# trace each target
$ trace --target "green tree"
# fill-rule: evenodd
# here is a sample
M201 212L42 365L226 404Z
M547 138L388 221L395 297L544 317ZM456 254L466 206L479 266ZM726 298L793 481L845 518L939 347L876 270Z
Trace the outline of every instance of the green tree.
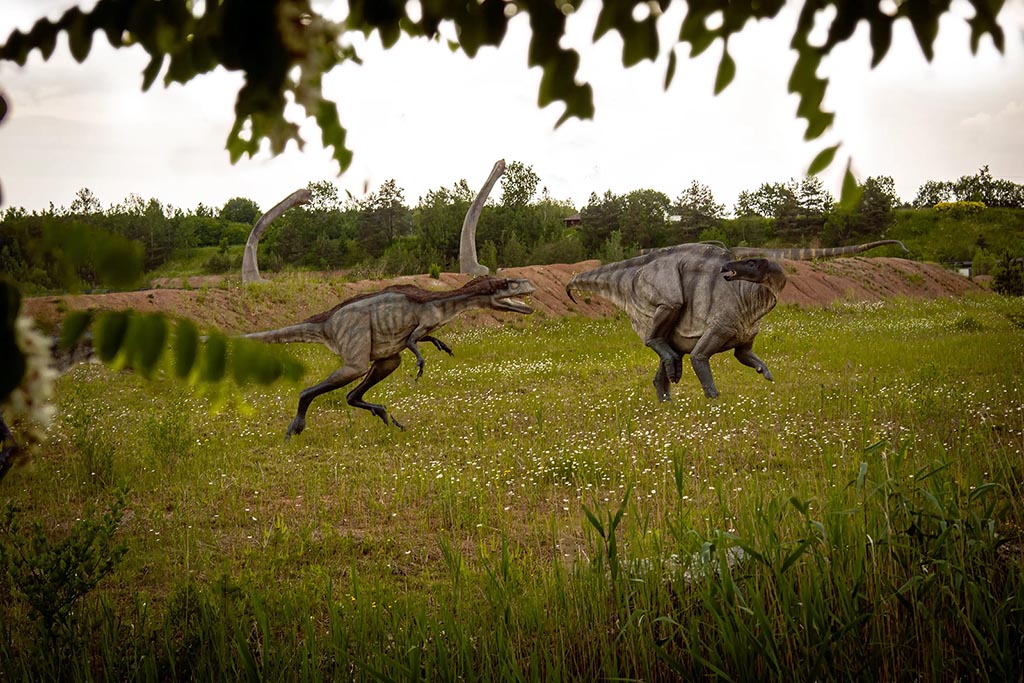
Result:
M799 188L795 183L769 183L765 182L755 192L743 191L739 194L735 212L739 216L759 216L777 219L797 216L801 210L801 205L797 195Z
M954 197L959 201L983 202L987 207L1009 207L1020 208L1024 207L1024 187L1006 180L993 178L987 164L972 176L963 176L953 183L949 183Z
M694 180L689 187L682 191L671 207L671 211L676 218L674 226L670 226L672 235L671 241L679 243L695 239L701 232L715 226L725 215L725 206L716 202L711 189L706 185Z
M798 198L799 211L801 215L821 217L828 213L833 209L835 201L831 194L826 190L822 181L816 176L806 176L798 185L795 193Z
M76 194L75 198L72 202L70 208L70 212L74 214L87 215L102 214L102 207L100 201L89 188L81 188Z
M591 194L587 205L580 211L581 219L581 239L585 253L592 257L599 257L604 244L613 232L618 231L620 235L620 243L622 238L621 224L625 206L624 197L616 195L609 190L600 197L595 193Z
M860 200L857 207L861 218L862 232L872 234L879 234L893 222L893 209L898 205L893 178L886 176L881 177L868 177L861 186Z
M325 181L312 181L307 184L307 188L311 194L311 198L308 204L304 205L303 208L309 211L318 212L328 212L338 210L341 208L337 186L332 182L324 180Z
M501 259L505 267L513 267L523 265L527 262L528 257L528 253L526 248L519 239L517 233L513 231L504 242L501 253Z
M417 239L421 259L428 264L435 263L447 266L456 264L459 256L459 243L462 224L473 198L473 194L465 180L461 180L451 188L440 188L428 191L420 200L413 213L414 233Z
M930 180L924 183L919 189L912 203L913 208L930 208L936 204L943 202L950 201L953 197L952 183Z
M233 222L246 224L252 226L262 214L258 204L254 201L250 199L241 197L230 198L221 209L219 215L222 220Z
M505 171L501 177L500 182L502 189L502 204L506 207L524 207L534 200L540 180L533 168L518 161L513 161L507 164Z
M625 204L620 227L624 243L646 248L662 246L668 243L666 236L666 227L671 201L665 194L654 190L647 189L630 192L625 197Z
M385 181L377 192L371 194L364 200L358 226L357 238L362 249L370 256L375 258L381 256L390 244L396 239L411 234L412 220L411 210L404 204L404 191L393 178Z
M603 246L603 252L601 256L602 260L606 263L616 262L621 260L625 257L622 241L622 237L620 232L616 230L610 233Z
M1007 296L1024 296L1024 260L1020 257L1013 257L1007 252L993 268L992 273L993 280L992 285L994 291Z

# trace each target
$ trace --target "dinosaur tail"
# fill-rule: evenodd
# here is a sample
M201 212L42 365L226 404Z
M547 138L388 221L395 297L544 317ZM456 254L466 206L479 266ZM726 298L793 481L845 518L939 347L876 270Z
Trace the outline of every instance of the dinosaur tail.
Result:
M566 293L573 302L577 302L573 295L573 291L584 291L594 293L621 306L625 280L630 279L634 273L633 269L621 267L621 262L616 262L576 274L566 283Z
M273 330L253 333L243 335L241 337L269 343L295 343L299 342L318 343L324 343L325 337L322 324L316 323L303 322L301 323Z
M899 245L906 252L910 252L900 240L881 240L863 244L843 247L825 248L766 249L750 247L736 247L731 250L737 259L753 257L761 257L777 259L800 260L804 261L825 258L853 255L881 246L893 244Z

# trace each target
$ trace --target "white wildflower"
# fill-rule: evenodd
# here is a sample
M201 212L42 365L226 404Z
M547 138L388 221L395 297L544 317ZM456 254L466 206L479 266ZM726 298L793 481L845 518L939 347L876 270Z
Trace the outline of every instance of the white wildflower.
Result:
M20 383L4 401L0 407L4 408L12 422L21 422L27 428L18 435L20 441L23 436L28 443L39 442L45 439L45 429L49 427L55 413L55 408L50 402L53 391L53 384L59 373L53 367L50 339L36 329L31 318L20 314L15 323L15 341L25 356L26 370Z

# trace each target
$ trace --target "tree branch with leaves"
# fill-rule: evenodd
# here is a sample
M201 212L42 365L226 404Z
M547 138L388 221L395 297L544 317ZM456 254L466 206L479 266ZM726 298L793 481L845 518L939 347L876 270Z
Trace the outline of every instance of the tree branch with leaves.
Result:
M54 21L42 17L28 32L14 31L0 47L0 59L24 65L33 49L49 59L61 33L66 34L72 56L80 62L88 57L95 32L102 32L113 47L141 46L151 58L143 73L143 90L148 90L162 73L164 84L184 83L219 66L244 73L244 83L235 99L235 122L228 135L227 146L232 161L257 152L264 139L276 155L291 141L303 146L298 123L285 117L285 104L291 97L319 127L324 148L331 147L340 172L345 172L352 159L336 103L322 93L323 76L345 62L362 63L348 37L377 33L385 49L393 46L404 36L441 40L441 24L452 24L456 38L448 41L451 48L473 58L482 46L500 46L514 17L525 14L532 31L526 66L542 69L538 106L561 102L566 107L556 126L570 118L588 119L594 115L592 86L578 79L580 53L561 44L582 0L516 0L408 2L404 0L351 0L347 17L341 23L329 20L304 0L101 0L88 12L76 6ZM909 20L924 56L931 61L941 18L950 10L951 0L907 0L891 3L848 3L835 0L804 0L788 47L798 53L787 87L800 98L796 114L807 122L806 140L818 139L831 125L835 115L822 107L829 81L816 75L823 61L835 47L848 40L862 21L868 24L873 68L883 61L890 48L895 22ZM730 85L738 68L729 51L729 41L753 20L776 20L785 2L734 3L723 0L690 0L679 27L677 44L669 46L664 85L669 87L677 70L676 45L687 45L692 59L720 41L722 48L714 89L717 95ZM621 36L624 68L661 56L658 26L671 0L655 0L645 3L603 2L593 34L594 41L613 31ZM1004 33L997 21L1003 0L967 0L975 12L969 20L971 48L975 53L986 34L1001 52L1004 48ZM839 143L820 151L808 167L812 176L832 164L839 147ZM815 45L811 38L816 22L829 11L833 13L823 44ZM854 188L848 165L845 189ZM0 120L8 105L0 97Z

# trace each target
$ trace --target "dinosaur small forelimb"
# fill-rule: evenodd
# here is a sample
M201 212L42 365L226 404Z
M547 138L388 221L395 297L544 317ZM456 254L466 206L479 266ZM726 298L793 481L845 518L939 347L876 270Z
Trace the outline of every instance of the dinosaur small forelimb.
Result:
M444 352L450 356L454 356L452 349L449 347L442 341L432 336L428 335L422 338L421 341L432 343L437 349Z
M410 349L416 358L417 373L416 380L417 381L422 377L425 364L425 360L419 350L417 343L410 338L406 344L407 348Z

